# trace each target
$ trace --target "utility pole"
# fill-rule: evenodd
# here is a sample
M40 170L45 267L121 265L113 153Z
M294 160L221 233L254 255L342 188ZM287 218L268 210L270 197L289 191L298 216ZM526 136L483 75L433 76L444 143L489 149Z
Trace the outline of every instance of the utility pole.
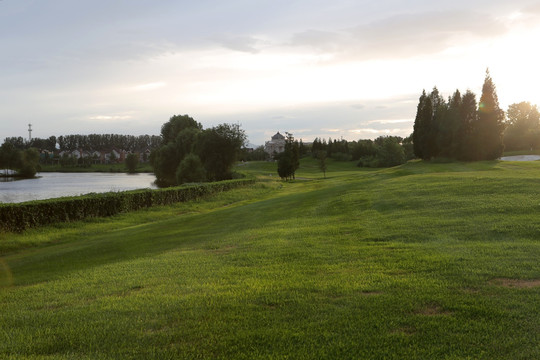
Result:
M32 138L31 134L32 132L32 124L28 124L29 128L28 130L29 134L29 142L31 142Z

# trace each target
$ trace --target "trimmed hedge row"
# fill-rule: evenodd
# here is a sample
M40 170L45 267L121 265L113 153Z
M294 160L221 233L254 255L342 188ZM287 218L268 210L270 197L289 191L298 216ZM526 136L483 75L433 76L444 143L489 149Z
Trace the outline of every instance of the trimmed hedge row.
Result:
M0 204L0 226L2 231L9 232L20 232L30 228L61 222L76 221L93 217L105 217L125 212L133 211L154 206L165 205L193 200L201 197L254 183L256 179L239 179L224 181L153 190L149 189L120 192L113 192L97 194L90 194L77 197L61 198L14 204Z

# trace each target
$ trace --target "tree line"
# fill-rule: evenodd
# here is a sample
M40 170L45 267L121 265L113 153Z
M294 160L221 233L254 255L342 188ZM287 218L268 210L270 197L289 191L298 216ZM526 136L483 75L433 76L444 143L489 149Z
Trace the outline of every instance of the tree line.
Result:
M21 137L7 137L4 142L12 144L17 149L21 150L33 148L50 151L72 151L76 150L91 151L107 151L113 149L120 149L132 152L140 152L157 148L161 145L162 137L155 135L142 135L138 136L114 134L92 134L88 135L74 135L52 136L46 139L38 138L33 138L29 141Z
M412 137L403 138L398 136L381 136L373 140L369 139L363 139L356 141L337 140L316 138L313 143L306 145L301 141L295 140L291 133L286 133L285 146L285 151L279 154L274 154L274 160L277 160L278 166L277 170L278 174L283 180L295 179L295 173L299 166L299 159L310 155L317 160L318 166L325 175L327 166L327 159L332 159L335 161L357 161L357 166L362 167L388 167L402 164L414 157L413 152Z
M469 90L462 96L458 89L446 102L435 86L431 93L423 92L420 97L412 135L414 154L419 158L426 160L437 158L446 158L466 161L491 160L499 158L504 151L503 134L505 128L504 113L499 106L496 88L488 70L486 75L479 104L477 103L475 94Z
M519 103L511 104L507 111L507 115L506 128L504 133L503 140L505 146L505 150L510 151L514 151L531 150L540 148L540 113L536 105L533 105L528 102L521 102Z

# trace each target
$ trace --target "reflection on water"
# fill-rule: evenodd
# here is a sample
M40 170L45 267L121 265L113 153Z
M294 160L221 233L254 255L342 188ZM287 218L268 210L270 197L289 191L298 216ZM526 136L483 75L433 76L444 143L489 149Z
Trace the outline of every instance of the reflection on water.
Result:
M501 157L500 159L503 161L535 161L540 160L540 156L538 155L517 155L515 156L511 156Z
M157 188L154 184L155 178L154 174L96 173L40 173L38 179L28 179L12 181L14 178L3 178L0 182L0 203L12 203L61 197L68 196L75 196L90 193L114 192L147 188ZM3 181L6 179L12 179L8 181Z
M17 180L16 178L12 177L8 177L0 176L0 182L11 182Z

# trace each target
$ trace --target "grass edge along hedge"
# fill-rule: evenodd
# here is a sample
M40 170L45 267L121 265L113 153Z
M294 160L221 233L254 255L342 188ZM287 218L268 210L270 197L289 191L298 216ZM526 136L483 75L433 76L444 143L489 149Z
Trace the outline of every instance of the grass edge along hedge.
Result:
M254 177L216 182L196 184L160 189L145 189L119 192L95 193L74 197L69 197L10 204L0 204L0 230L6 232L21 232L27 229L55 223L76 221L94 217L106 217L121 213L162 205L166 205L194 200L203 196L221 192L254 183Z

